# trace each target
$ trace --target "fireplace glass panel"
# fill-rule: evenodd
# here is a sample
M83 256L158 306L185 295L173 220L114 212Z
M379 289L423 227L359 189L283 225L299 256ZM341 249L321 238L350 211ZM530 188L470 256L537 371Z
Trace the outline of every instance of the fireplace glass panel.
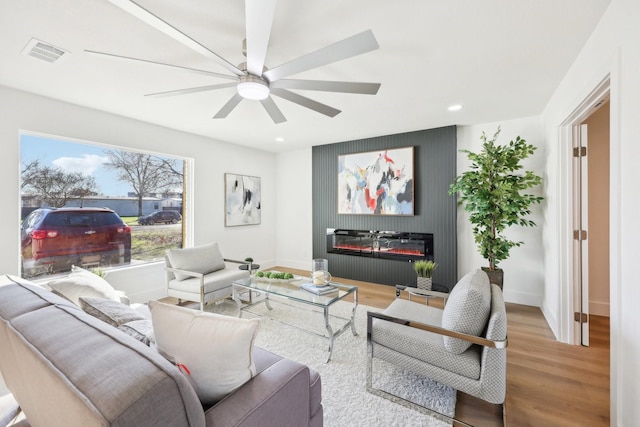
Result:
M327 252L329 253L401 260L406 261L421 259L428 259L433 260L433 234L425 233L368 230L327 229Z

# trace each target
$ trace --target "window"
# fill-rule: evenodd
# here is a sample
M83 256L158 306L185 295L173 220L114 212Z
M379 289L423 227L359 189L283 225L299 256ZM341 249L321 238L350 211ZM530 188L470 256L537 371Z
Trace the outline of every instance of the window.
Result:
M58 137L24 133L20 135L21 153L21 216L20 220L22 277L28 278L66 272L74 265L90 268L118 267L160 260L168 249L182 247L185 238L183 194L185 188L184 171L187 160L172 156L136 151Z

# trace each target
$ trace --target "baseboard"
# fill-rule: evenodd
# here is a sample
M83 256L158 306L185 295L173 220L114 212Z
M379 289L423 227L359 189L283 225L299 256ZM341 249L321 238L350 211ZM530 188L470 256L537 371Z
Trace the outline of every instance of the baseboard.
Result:
M311 270L311 264L312 262L310 258L308 261L290 260L278 259L274 265L276 265L293 269L309 271Z
M609 302L593 301L589 301L589 314L599 316L610 317L610 306Z
M507 289L503 289L503 294L505 302L513 303L531 306L540 307L542 303L542 296L538 294L527 293L523 292L513 291L509 291L507 286Z
M559 324L557 317L553 313L548 310L546 305L542 304L540 308L543 315L546 321L554 335L556 340L560 341Z

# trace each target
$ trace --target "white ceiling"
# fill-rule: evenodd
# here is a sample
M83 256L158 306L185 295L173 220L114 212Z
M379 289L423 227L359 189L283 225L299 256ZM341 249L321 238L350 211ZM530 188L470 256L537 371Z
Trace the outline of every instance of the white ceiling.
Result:
M343 111L333 119L277 97L275 101L289 121L275 125L258 102L245 100L225 119L211 119L235 92L234 88L163 98L148 98L144 94L228 82L217 78L153 65L110 60L85 54L84 49L100 51L228 74L224 68L147 25L105 0L3 0L0 9L0 84L212 138L276 152L322 144L452 125L485 123L540 114L611 0L315 0L278 0L266 62L269 69L370 28L381 46L378 50L296 75L290 78L382 83L377 96L304 91L298 93ZM140 4L235 65L244 61L240 45L245 35L243 0L139 0ZM20 53L33 37L71 52L53 65ZM453 104L463 104L463 109L452 114L446 108Z

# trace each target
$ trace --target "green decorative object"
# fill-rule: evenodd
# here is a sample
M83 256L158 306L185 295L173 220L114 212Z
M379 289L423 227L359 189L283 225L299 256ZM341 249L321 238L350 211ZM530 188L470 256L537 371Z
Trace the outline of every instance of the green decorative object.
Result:
M107 272L99 268L94 268L90 270L91 272L92 273L102 278L104 278L107 276Z
M438 266L438 264L430 260L429 261L423 260L418 260L413 263L415 272L418 276L417 281L417 287L420 289L431 290L432 286L432 276L433 272Z
M438 267L438 264L432 261L420 260L414 262L414 269L419 277L431 278L434 270Z
M541 184L542 178L529 171L522 172L521 161L532 155L537 148L518 136L507 145L497 145L496 140L502 130L499 128L490 140L483 131L481 138L483 145L480 153L474 153L468 150L462 150L471 162L470 170L457 177L450 186L449 194L459 194L459 202L470 215L470 220L475 241L481 254L489 262L488 271L497 271L499 262L508 258L511 248L521 246L524 242L508 240L504 235L505 230L513 225L528 226L536 226L535 222L526 218L531 212L531 206L542 201L543 197L525 193L526 190Z

